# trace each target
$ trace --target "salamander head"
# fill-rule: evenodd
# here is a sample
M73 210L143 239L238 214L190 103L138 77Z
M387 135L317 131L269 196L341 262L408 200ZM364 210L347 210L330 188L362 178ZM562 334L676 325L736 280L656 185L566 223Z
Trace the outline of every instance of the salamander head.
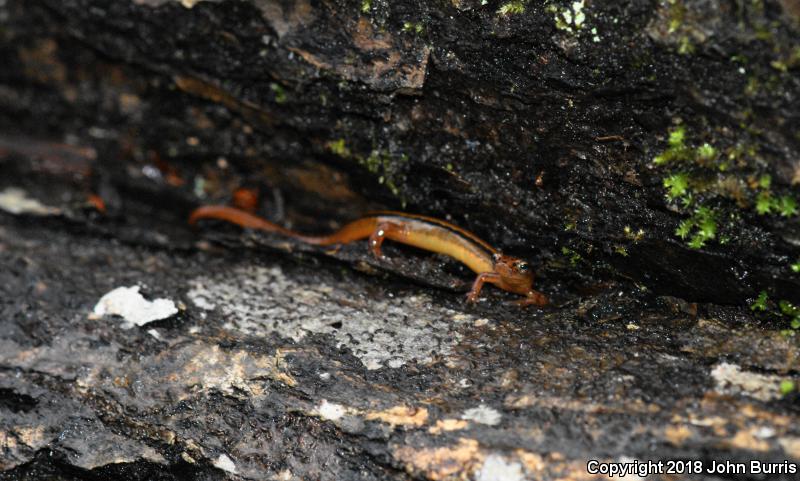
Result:
M533 270L527 262L521 259L499 253L493 255L494 267L494 272L500 276L500 281L496 284L502 289L519 294L526 295L532 288L534 277Z

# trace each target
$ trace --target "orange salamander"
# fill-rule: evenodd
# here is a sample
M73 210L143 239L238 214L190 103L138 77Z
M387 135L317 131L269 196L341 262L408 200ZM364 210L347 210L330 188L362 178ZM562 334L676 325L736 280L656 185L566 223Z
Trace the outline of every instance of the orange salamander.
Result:
M450 223L434 218L395 212L376 212L351 222L330 235L314 236L301 234L244 211L229 206L203 206L193 211L188 222L193 224L202 219L215 219L230 222L243 227L277 233L308 244L323 246L348 243L368 238L371 250L377 258L382 258L381 247L384 240L388 239L425 250L447 255L461 262L478 274L467 297L469 302L475 302L484 284L489 283L507 291L525 296L518 304L523 306L533 304L541 307L548 303L548 297L532 288L534 275L528 263L520 259L503 254L475 235Z

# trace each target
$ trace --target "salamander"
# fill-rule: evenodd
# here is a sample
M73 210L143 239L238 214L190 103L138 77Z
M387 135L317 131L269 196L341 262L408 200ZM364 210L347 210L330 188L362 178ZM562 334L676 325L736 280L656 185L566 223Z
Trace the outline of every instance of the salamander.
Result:
M468 302L476 302L483 285L488 282L502 289L526 297L516 302L523 306L533 304L541 307L549 303L545 295L533 289L534 274L528 263L520 259L502 253L472 233L445 221L429 217L389 211L372 213L351 222L329 235L313 236L296 232L252 214L232 207L208 205L197 208L190 216L189 223L193 224L202 219L214 219L226 221L243 227L281 234L307 244L322 246L344 244L368 238L371 251L378 259L382 258L381 246L384 240L388 239L425 250L446 255L460 261L477 274L467 297Z

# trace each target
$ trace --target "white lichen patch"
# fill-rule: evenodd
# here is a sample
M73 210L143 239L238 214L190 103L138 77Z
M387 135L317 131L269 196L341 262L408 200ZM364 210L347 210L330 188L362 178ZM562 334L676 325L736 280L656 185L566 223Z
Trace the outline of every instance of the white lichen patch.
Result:
M327 400L323 399L320 405L315 412L319 417L326 420L335 421L340 420L344 415L348 413L348 409L345 406L335 403L328 402Z
M159 298L153 301L146 300L139 292L141 286L132 286L130 287L121 287L114 289L103 296L94 307L91 318L98 319L106 315L116 315L121 317L126 321L139 326L158 320L162 320L177 314L178 310L174 302L168 299Z
M486 458L476 478L477 481L524 481L524 477L521 464L517 462L511 462L501 455L495 454L489 454Z
M213 463L213 466L224 471L234 474L237 473L235 463L226 454L222 454L217 457Z
M10 187L0 192L0 209L15 215L26 214L38 215L42 216L59 214L61 212L58 208L47 206L35 199L28 196L27 192L21 189Z
M296 280L288 276L278 267L267 268L247 266L217 276L196 278L190 282L189 299L198 307L205 310L219 309L223 317L220 324L227 329L260 336L272 333L299 341L312 334L331 334L335 340L337 347L346 346L369 369L378 369L385 366L397 368L412 360L424 363L431 362L435 356L447 356L462 337L455 329L460 325L474 323L474 317L435 305L426 295L392 297L371 293L361 284L342 284L320 278L311 283Z
M725 394L743 394L762 401L766 401L781 398L780 383L783 378L779 376L742 371L740 367L736 365L727 363L720 363L712 369L711 375L715 382L715 389L719 392Z
M482 404L477 407L468 409L464 412L461 418L464 420L472 421L478 423L493 426L499 424L502 418L502 414L493 408Z

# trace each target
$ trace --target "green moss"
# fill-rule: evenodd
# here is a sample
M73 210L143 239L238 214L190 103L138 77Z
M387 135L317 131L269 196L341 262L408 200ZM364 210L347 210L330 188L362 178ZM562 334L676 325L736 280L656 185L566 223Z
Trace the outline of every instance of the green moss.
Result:
M497 12L498 15L514 15L521 14L525 12L525 1L519 0L512 0L501 5Z
M784 195L776 198L768 188L764 188L756 197L755 208L756 212L760 215L766 215L776 213L784 217L791 217L798 214L798 208L797 201L791 195Z
M378 179L379 183L383 184L396 196L400 196L400 191L397 184L401 180L400 175L401 165L407 161L407 156L402 155L397 158L392 157L388 151L377 149L372 151L369 156L365 158L356 155L356 160L370 172L378 175Z
M361 12L364 13L369 13L371 10L371 0L362 0L361 7Z
M347 158L351 157L351 152L347 147L344 139L339 139L327 142L326 146L331 152L340 157Z
M705 246L706 242L715 238L717 233L718 228L715 210L704 206L699 206L694 212L692 216L682 221L676 229L675 234L682 239L687 240L687 244L690 248L699 249Z
M781 72L787 72L788 70L788 66L784 61L780 60L775 60L770 63L770 65L776 70L777 70Z
M689 187L689 177L687 173L681 172L682 173L677 173L663 179L663 186L668 189L666 195L669 200L673 201L686 195Z
M748 164L748 160L755 158L758 154L756 146L752 144L740 143L739 143L726 149L727 157L728 161L739 167L746 167Z
M684 35L680 37L678 44L678 53L682 55L689 55L695 52L695 46L691 41L688 35Z
M416 22L404 22L402 30L404 32L419 34L422 34L424 31L424 27L422 23Z
M791 303L789 301L781 300L778 305L782 314L787 315L793 317L800 315L800 308L795 306Z
M668 147L653 157L654 164L665 169L662 180L667 201L678 211L690 215L677 225L675 235L686 241L690 248L697 249L705 247L711 239L721 244L735 238L736 226L732 220L724 225L725 234L720 235L717 219L720 212L728 212L733 220L741 219L731 208L752 209L760 215L780 215L786 218L800 216L800 209L797 198L790 193L777 193L772 186L772 180L770 174L753 172L760 164L758 151L754 144L739 143L724 150L724 156L712 142L704 142L696 147L687 126L679 125L669 130L666 142ZM724 199L735 203L721 203ZM726 173L730 168L734 172Z
M790 302L785 300L781 300L778 304L781 314L790 318L790 328L797 330L800 326L800 308L799 308Z
M696 154L699 160L707 162L713 161L717 156L717 150L713 146L708 143L704 143L704 144L697 148Z
M800 260L798 260L798 261L790 265L790 269L793 271L791 272L800 273Z
M284 104L287 100L287 96L284 88L280 84L274 83L270 83L270 88L273 92L275 97L275 101L280 104Z
M748 78L747 83L745 87L744 92L746 96L752 97L758 94L761 89L761 82L756 76L752 76Z
M674 233L682 239L685 239L689 237L691 233L694 223L689 219L685 219L679 223L678 227Z
M575 33L584 26L586 19L586 15L583 10L585 5L585 0L572 1L569 7L564 7L553 4L548 5L547 12L554 14L555 25L557 29L573 33ZM596 28L593 28L591 32L593 36L592 40L596 42L600 40L597 34Z
M686 135L686 131L684 126L678 126L670 132L668 142L671 148L681 148L685 146Z
M772 30L768 25L764 24L760 24L755 27L755 35L756 39L767 42L772 42L774 39L774 35Z
M795 215L798 213L798 209L796 200L792 196L784 195L778 199L777 204L777 210L781 216L786 217L790 217Z
M634 243L638 243L644 236L645 233L643 229L638 229L635 233L631 227L626 225L623 230L623 232L626 238L633 241Z
M689 160L691 157L691 151L686 144L686 130L684 126L678 126L671 130L668 137L668 142L669 148L657 155L653 159L653 163L657 165L665 165L670 163Z
M702 165L714 165L719 158L719 153L716 147L707 142L704 143L698 147L694 148L687 145L687 132L685 126L678 126L671 130L668 137L668 148L653 158L653 163L657 165L664 165L681 162L690 162Z
M398 184L406 179L402 173L404 164L407 163L408 157L404 154L397 156L393 156L390 152L379 149L373 149L367 157L354 153L347 147L344 139L336 139L326 143L327 149L334 154L346 159L354 160L367 169L369 172L378 176L378 182L385 185L396 196L401 197L401 201L405 204L405 200L402 198Z
M751 311L760 311L762 312L767 311L768 308L767 304L768 300L768 295L766 291L761 291L755 300L750 306Z
M770 214L774 209L776 205L775 199L772 196L771 192L767 191L761 191L757 196L755 206L756 211L759 215L763 215Z
M795 382L789 379L785 379L780 382L779 388L781 395L785 396L791 393L795 390Z
M682 0L668 0L669 6L669 33L674 33L683 25L686 12L686 8Z
M562 247L561 251L563 255L567 256L571 265L576 266L582 259L581 255L572 249L566 247Z
M783 335L795 335L800 326L800 308L789 301L785 300L779 300L776 305L768 301L768 296L766 291L761 291L755 301L750 305L750 309L755 312L763 313L767 316L784 322L788 321L789 329L782 331Z

